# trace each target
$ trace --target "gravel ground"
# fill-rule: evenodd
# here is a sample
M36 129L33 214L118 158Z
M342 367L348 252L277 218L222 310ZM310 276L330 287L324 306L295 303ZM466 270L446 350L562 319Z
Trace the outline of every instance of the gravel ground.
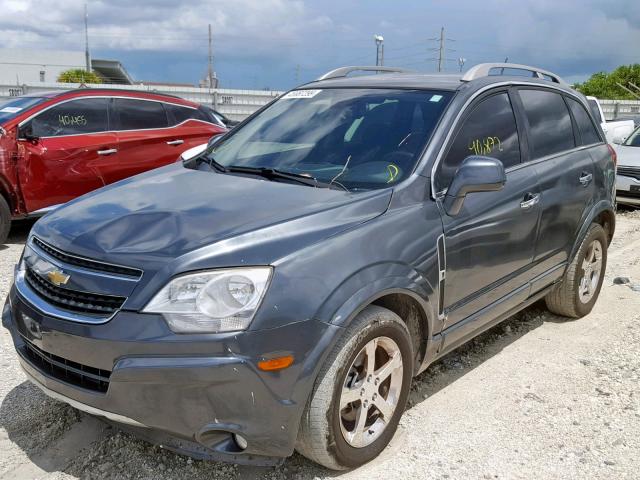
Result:
M385 478L516 479L520 478L637 479L640 468L640 321L640 291L613 283L614 277L626 277L640 286L640 211L624 210L618 214L618 231L609 252L609 264L603 290L594 311L584 319L571 322L549 314L539 303L497 326L435 364L413 381L409 404L397 434L389 448L377 460L355 471L339 474L321 469L297 454L277 468L248 467L196 461L161 450L43 395L38 389L26 382L16 360L8 332L0 331L0 362L3 370L0 385L0 478L70 479L74 478L145 479L324 479L339 476L345 479ZM9 243L0 253L0 295L6 296L14 264L19 256L30 225L26 223L15 228Z

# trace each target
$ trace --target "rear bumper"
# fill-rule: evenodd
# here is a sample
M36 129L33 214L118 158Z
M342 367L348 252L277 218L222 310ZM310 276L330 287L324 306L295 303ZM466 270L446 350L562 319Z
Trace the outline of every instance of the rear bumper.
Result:
M13 289L2 313L2 323L11 332L21 365L30 379L47 394L79 409L135 429L135 433L177 451L197 457L245 463L270 464L293 453L299 422L317 371L328 345L332 344L339 328L315 321L306 321L271 330L219 335L174 335L160 316L121 312L104 325L81 325L43 315L31 306ZM33 349L51 357L53 363L70 365L69 369L106 372L108 387L101 391L75 380L65 369L34 361ZM296 360L293 366L279 372L262 372L254 365L266 354L283 351L292 353ZM233 439L233 434L241 434L248 442L246 450L240 449Z

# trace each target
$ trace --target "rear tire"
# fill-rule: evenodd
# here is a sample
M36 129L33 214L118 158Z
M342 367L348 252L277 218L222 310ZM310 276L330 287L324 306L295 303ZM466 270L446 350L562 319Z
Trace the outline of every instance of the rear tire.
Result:
M0 244L5 244L9 234L11 226L11 211L9 206L5 198L0 194Z
M567 269L560 284L545 297L547 308L554 314L574 318L580 318L590 313L599 295L605 275L607 259L607 237L603 228L598 224L592 224L583 240L577 253Z
M365 308L352 322L327 359L319 375L302 419L296 445L298 452L313 461L333 470L344 470L357 467L377 457L391 441L406 405L413 371L413 357L411 337L407 328L398 315L385 308L371 305Z

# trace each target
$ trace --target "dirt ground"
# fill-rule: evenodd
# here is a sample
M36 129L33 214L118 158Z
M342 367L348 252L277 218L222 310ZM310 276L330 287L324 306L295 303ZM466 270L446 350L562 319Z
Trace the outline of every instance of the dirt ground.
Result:
M145 479L321 479L337 477L348 479L404 478L495 479L623 479L640 478L640 211L624 210L619 213L616 237L609 251L609 263L603 290L593 312L587 317L573 322L551 315L539 303L504 322L430 367L413 382L409 405L393 443L377 460L355 471L339 474L321 469L297 454L277 468L246 467L191 460L140 441L64 404L49 399L27 381L19 368L8 331L0 331L0 479L70 479L74 478ZM15 228L8 245L0 252L0 296L5 297L30 224L26 223ZM628 277L638 289L612 283L615 277Z

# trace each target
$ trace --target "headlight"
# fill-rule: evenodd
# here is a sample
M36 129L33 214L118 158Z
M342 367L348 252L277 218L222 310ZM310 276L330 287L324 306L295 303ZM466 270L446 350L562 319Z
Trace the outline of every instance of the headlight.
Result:
M249 326L268 286L272 269L268 267L252 267L248 268L225 269L186 275L175 278L155 295L143 311L163 314L171 330L177 333L213 333L244 330Z

